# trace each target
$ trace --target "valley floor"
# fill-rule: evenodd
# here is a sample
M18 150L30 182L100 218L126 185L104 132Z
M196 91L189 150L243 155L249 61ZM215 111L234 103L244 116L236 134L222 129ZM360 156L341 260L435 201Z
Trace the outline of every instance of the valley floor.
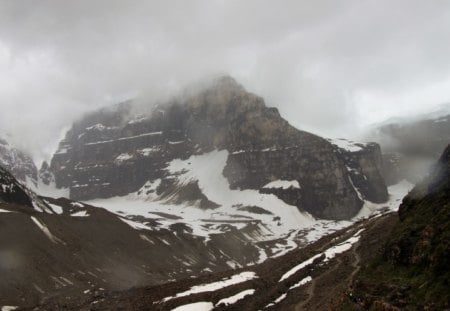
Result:
M237 270L188 279L157 286L133 289L122 292L106 292L100 293L89 301L81 302L70 305L62 304L56 300L39 306L38 310L60 309L71 310L174 310L178 311L229 310L339 310L344 301L351 304L350 310L359 310L357 299L352 297L351 284L361 265L369 261L374 255L374 250L380 250L393 226L397 221L397 215L393 213L379 215L356 223L350 227L324 237L307 247L290 252L283 256L268 260L262 264Z

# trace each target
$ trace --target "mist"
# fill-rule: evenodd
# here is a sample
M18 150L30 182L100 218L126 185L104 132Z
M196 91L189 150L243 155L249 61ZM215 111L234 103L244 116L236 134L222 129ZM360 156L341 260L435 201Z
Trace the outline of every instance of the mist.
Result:
M38 5L23 1L0 0L0 127L11 134L15 143L39 160L48 158L71 123L88 111L130 99L152 103L177 94L187 85L217 74L230 74L249 91L264 97L268 105L277 107L282 115L294 126L327 136L351 136L368 125L395 116L407 116L428 111L442 103L450 101L450 63L447 59L450 52L450 3L446 1L399 0L395 1L285 1L281 4L269 1L129 1L96 0L92 1L40 1Z

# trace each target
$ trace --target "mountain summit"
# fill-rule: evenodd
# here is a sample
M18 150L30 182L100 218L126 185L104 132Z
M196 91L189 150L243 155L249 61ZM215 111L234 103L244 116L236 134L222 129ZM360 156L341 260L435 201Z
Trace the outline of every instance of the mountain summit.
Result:
M196 179L184 186L168 168L169 164L176 159L186 160L193 156L206 155L218 149L226 153L225 165L218 168L229 183L224 187L236 190L250 189L267 194L274 194L285 202L311 214L316 217L331 219L349 219L358 213L366 197L379 202L387 201L387 190L377 169L380 165L379 148L372 149L365 161L356 161L357 168L349 168L347 161L352 161L347 155L351 153L362 154L367 151L364 146L349 151L341 148L318 136L296 129L283 119L276 108L267 107L261 97L248 92L231 77L225 76L213 80L207 87L160 105L155 105L145 114L141 114L133 103L127 103L92 113L74 124L59 147L51 162L51 170L55 176L57 186L70 188L70 194L72 199L85 200L127 195L141 189L146 183L158 181L158 185L154 190L158 197L170 197L175 202L198 201L202 207L221 206L224 202L216 202L203 193ZM349 173L356 170L363 178L356 178ZM375 195L367 189L381 189Z

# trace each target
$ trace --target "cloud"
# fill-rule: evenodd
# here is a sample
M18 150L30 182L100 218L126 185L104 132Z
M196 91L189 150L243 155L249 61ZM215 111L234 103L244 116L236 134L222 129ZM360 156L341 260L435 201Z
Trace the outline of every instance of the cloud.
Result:
M48 157L62 130L86 111L133 97L140 97L152 101L177 92L186 84L216 73L229 73L251 91L263 96L269 105L278 107L283 115L295 126L328 135L346 135L354 133L356 128L396 114L406 114L427 109L450 99L450 64L447 60L450 50L450 3L446 1L397 0L303 1L289 1L277 2L261 0L240 1L236 0L148 1L91 0L69 1L45 0L33 5L26 1L0 0L0 123L15 135L19 144L39 158Z

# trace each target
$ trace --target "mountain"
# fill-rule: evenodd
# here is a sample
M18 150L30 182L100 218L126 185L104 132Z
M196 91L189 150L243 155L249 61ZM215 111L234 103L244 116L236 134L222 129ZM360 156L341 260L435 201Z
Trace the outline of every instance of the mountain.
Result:
M25 183L30 182L37 186L38 176L38 172L33 160L31 157L7 141L7 135L2 135L6 137L0 136L0 166L2 166L9 171L19 180Z
M379 142L382 148L384 165L383 174L388 185L396 183L403 179L416 183L423 179L433 163L437 160L450 141L450 105L445 105L435 112L419 115L410 119L392 119L374 126L368 135L367 139Z
M178 205L182 204L197 207L203 211L223 208L221 212L235 215L239 220L259 214L273 214L273 205L268 200L278 199L278 211L283 214L282 209L290 210L292 206L302 213L307 213L319 218L340 220L349 219L358 213L365 199L380 203L387 200L386 187L378 170L379 148L374 145L358 147L355 157L346 155L355 152L343 149L318 136L296 129L281 117L276 109L267 107L262 98L248 92L232 78L226 76L215 79L205 88L186 93L163 104L144 106L128 102L92 113L75 123L61 143L58 150L51 160L50 171L54 175L57 187L70 189L70 198L77 200L91 200L138 194L150 201L158 201ZM273 219L278 217L276 210Z
M391 232L381 253L365 266L357 280L354 294L359 304L368 309L376 309L382 307L386 310L398 310L402 309L415 310L442 310L450 308L450 273L448 269L450 262L450 144L444 152L428 177L414 188L404 199L399 209L399 220Z

